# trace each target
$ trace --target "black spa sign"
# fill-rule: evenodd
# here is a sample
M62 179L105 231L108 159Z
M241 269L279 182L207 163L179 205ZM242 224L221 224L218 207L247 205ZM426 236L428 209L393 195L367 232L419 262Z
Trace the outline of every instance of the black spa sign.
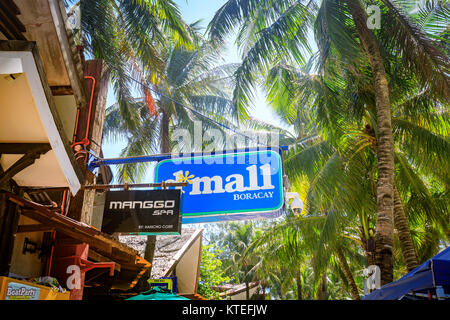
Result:
M128 191L107 191L103 216L102 231L111 234L115 233L136 234L180 234L181 230L181 216L180 212L181 194L181 190L132 190Z

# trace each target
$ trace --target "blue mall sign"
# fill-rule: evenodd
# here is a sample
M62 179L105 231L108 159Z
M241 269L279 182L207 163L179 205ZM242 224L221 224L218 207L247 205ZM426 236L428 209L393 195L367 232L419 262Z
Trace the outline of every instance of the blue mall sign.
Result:
M280 216L283 205L283 174L282 170L281 149L257 149L255 150L246 150L224 151L220 153L195 155L168 159L159 162L155 169L155 182L188 182L188 186L183 188L182 223L201 223L236 220L245 220L263 218L275 218Z

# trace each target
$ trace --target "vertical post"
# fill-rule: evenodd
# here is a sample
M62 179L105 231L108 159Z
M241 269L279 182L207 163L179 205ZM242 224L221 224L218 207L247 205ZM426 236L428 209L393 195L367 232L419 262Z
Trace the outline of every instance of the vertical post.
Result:
M92 99L91 112L89 112L89 105L80 111L78 119L77 130L74 135L76 142L84 141L87 145L80 144L73 147L80 151L77 161L84 174L87 183L95 183L95 176L87 168L87 161L88 154L83 152L84 148L91 150L98 155L101 153L101 147L104 119L106 107L106 101L108 86L109 72L106 68L102 60L90 60L85 62L85 66L84 77L94 77L95 81L93 81L89 78L85 79L87 87L91 89L95 83L95 87L89 92L93 92L91 99ZM68 212L68 216L76 220L91 224L92 211L96 190L86 190L82 189L72 198ZM84 140L87 134L88 140Z
M8 201L7 196L5 193L0 192L0 276L8 276L10 269L11 265L11 261L18 224L20 215L18 206L12 202Z
M70 297L71 300L82 300L84 287L85 276L85 272L82 272L80 265L82 259L88 260L89 245L85 243L78 243L74 242L73 244L68 243L62 244L57 244L55 247L52 269L51 274L60 281L62 285L67 285L71 292Z
M6 233L6 220L8 208L7 207L7 198L5 193L1 192L0 193L0 276L4 276L7 275L7 270L6 272L8 262L6 260L6 255L4 247L5 247L5 242L4 238Z

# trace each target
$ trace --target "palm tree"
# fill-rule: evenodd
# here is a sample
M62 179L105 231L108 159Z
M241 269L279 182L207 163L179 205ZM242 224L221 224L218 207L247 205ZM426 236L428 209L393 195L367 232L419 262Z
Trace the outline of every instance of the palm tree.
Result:
M193 152L192 146L183 146L170 138L172 132L176 129L187 129L193 138L195 121L202 121L202 129L206 130L212 128L223 131L224 127L219 127L218 122L232 126L233 119L237 117L237 112L232 103L228 98L232 85L232 75L234 71L235 65L216 65L220 59L216 50L209 42L198 40L197 47L193 50L184 50L169 42L166 48L162 48L160 55L164 64L163 72L156 71L151 73L137 84L144 98L137 98L129 116L123 114L119 104L115 104L108 108L105 120L105 138L112 140L119 138L127 141L126 147L122 151L121 156L129 156L156 153L170 153L173 147L178 147L177 152ZM138 181L144 176L148 163L121 166L118 179L124 181ZM122 121L126 116L133 121Z
M376 145L375 133L370 131L371 125L360 130L351 129L352 123L346 135L352 138L338 147L323 138L307 146L300 146L285 157L285 168L292 180L304 173L312 182L309 187L318 189L309 195L311 206L321 199L322 194L328 195L328 204L322 200L322 206L328 207L332 204L345 212L371 212L373 203L370 193L372 186ZM422 194L428 205L428 212L435 212L437 207L422 180L421 174L411 167L410 161L420 168L427 164L425 159L444 165L449 142L439 133L445 126L442 122L445 118L436 113L436 101L420 95L423 112L413 116L404 114L405 103L418 103L417 92L411 91L413 97L405 99L403 95L397 95L394 106L396 115L393 119L395 128L397 175L397 184L401 182L401 188L411 190L411 185L417 187L414 193ZM310 105L316 113L315 119L325 118L322 122L327 125L327 119L333 117L341 123L350 124L349 120L339 121L337 117L344 114L349 104L355 109L360 105L369 107L362 114L370 114L371 98L372 94L363 83L348 91L349 96L358 99L341 99L348 94L343 87L339 94L331 92L320 78L313 75L308 75L287 66L280 66L271 73L284 79L269 78L267 84L270 96L275 97L275 89L281 95L278 100L273 100L274 108L288 117L295 114L296 107L301 104L304 113ZM397 230L401 239L402 250L408 269L414 268L418 263L412 242L410 228L399 196L395 212ZM288 92L291 105L284 105L284 109L277 109L277 102L287 100L282 94ZM425 150L411 152L412 145L423 145ZM370 122L370 117L360 119L355 124L357 129L363 122ZM364 232L360 236L368 238L367 222L362 224ZM345 201L339 200L336 191L346 194ZM361 157L363 150L370 150L369 158ZM369 184L360 179L371 173ZM348 79L346 83L357 83L358 79ZM352 178L345 182L344 177L350 173ZM410 80L408 85L412 88L417 88ZM286 88L280 88L279 83L286 84ZM349 168L354 172L343 171L343 168ZM409 160L405 160L404 152L407 152ZM357 100L365 100L363 104ZM355 135L360 137L355 141ZM434 119L426 122L425 119ZM401 84L406 83L401 79ZM430 221L435 220L430 216ZM362 223L367 219L361 219Z
M230 250L232 264L228 266L234 274L235 281L239 283L244 282L246 287L246 300L250 300L250 289L249 284L254 278L254 273L252 269L256 263L255 256L247 256L244 254L256 236L257 238L261 231L255 228L254 224L250 222L245 224L241 223L230 223L229 226L228 232L225 236L224 241L225 246Z
M375 131L373 129L373 90L367 84L367 77L356 76L346 68L344 73L341 65L333 69L332 77L323 78L318 75L306 73L281 63L271 70L266 85L270 101L276 112L293 124L301 122L303 118L313 118L319 122L317 129L311 131L314 138L315 132L320 132L320 138L310 139L307 146L300 144L298 149L285 157L285 167L291 179L305 174L312 182L307 186L318 191L309 194L307 201L310 207L309 211L314 212L312 206L329 208L332 203L343 212L360 212L361 233L354 239L360 243L362 248L367 252L365 243L371 229L364 214L371 211L372 197L367 191L372 191L371 181L375 180L372 173L366 185L361 178L374 171L375 151L377 147ZM437 220L432 217L439 210L438 216L446 216L445 209L441 210L423 181L423 170L427 171L428 177L436 175L431 172L428 162L445 166L449 142L445 140L446 116L442 114L439 96L431 98L429 91L417 90L418 86L416 82L407 77L396 67L398 73L396 81L391 81L393 101L397 172L396 177L397 186L396 190L395 225L399 235L401 249L408 271L417 266L418 261L414 248L417 244L412 243L410 227L403 205L412 194L420 194L428 209L419 209L421 215L428 214L428 222L434 224ZM327 214L328 231L336 231L334 220L344 218L336 213ZM372 160L361 165L359 157L363 150L373 150ZM349 168L354 171L347 183L341 178L348 174L342 168ZM340 147L332 142L329 137L341 139ZM346 195L345 201L340 201L337 191ZM322 195L329 195L329 203L320 199ZM401 200L397 188L404 190ZM322 243L329 245L329 235ZM445 172L440 179L445 181ZM348 199L357 200L349 204ZM358 202L369 206L361 207ZM444 237L445 233L436 230ZM349 127L343 129L343 124ZM357 186L358 190L350 186Z
M359 298L359 291L352 273L359 267L362 267L363 260L353 252L355 246L350 242L341 236L340 241L332 244L331 238L326 243L326 247L323 246L323 230L326 224L331 221L322 215L303 217L294 216L291 212L281 220L264 227L260 236L255 238L243 255L247 257L262 256L258 263L253 268L260 279L268 279L266 285L270 288L270 292L278 292L274 297L287 298L288 292L295 287L297 299L312 298L315 290L316 299L326 299L330 295L341 298L346 295L337 291L348 288L354 300ZM340 283L336 282L329 283L328 278L333 277L333 273L339 275L344 281ZM351 268L348 262L347 257L352 257ZM308 275L312 270L314 275ZM332 273L327 272L328 268ZM313 292L310 288L315 288Z
M262 282L264 288L270 288L270 295L275 296L274 292L278 291L277 295L282 299L286 299L290 294L291 289L295 282L296 296L298 300L302 300L303 296L302 281L302 268L306 257L306 253L302 246L302 239L298 237L298 234L290 228L278 228L282 222L274 222L263 227L260 237L255 237L243 256L257 256L261 257L258 262L254 265L252 270L256 273L257 278Z
M69 16L77 12L81 23L74 33L76 43L85 49L87 54L94 59L102 59L110 72L110 78L113 85L118 103L121 109L122 120L129 122L128 126L134 126L134 121L132 111L136 107L133 95L135 85L131 79L133 77L142 78L147 72L157 72L163 68L163 62L157 49L163 45L169 36L180 47L193 48L193 41L187 26L182 19L177 6L172 0L136 0L130 1L118 0L83 0L75 2L74 0L65 0Z
M395 223L396 227L400 232L401 239L400 243L402 246L402 252L404 255L408 265L409 270L413 269L414 267L418 265L417 257L415 256L414 247L411 240L408 224L403 211L398 194L394 184L394 196L395 204L394 209ZM372 123L372 126L377 129L376 135L371 138L376 141L376 145L378 166L380 166L380 142L381 138L379 118L376 123ZM439 90L431 88L427 88L426 92L435 91L434 96L435 98L439 93L442 98L440 99L446 99ZM375 91L375 103L371 103L371 101L365 101L369 106L374 104L377 105L377 93L380 88L374 87ZM370 34L361 35L360 29L364 29L364 25L359 29L357 25L358 32L360 32L360 38L364 37L370 37ZM423 88L420 83L421 75L415 78L420 82L416 83L418 88ZM323 44L319 46L324 52L326 48L331 52L330 48ZM373 110L378 118L379 111L375 108ZM377 229L377 237L380 233L380 227L378 224ZM380 170L378 170L378 182L380 182ZM355 10L359 10L362 8L353 8L353 14L355 14ZM398 103L399 96L398 95L393 99L397 99L396 103ZM375 67L372 61L372 74ZM324 85L328 86L331 84L327 81ZM415 93L416 95L424 93L420 91ZM385 54L384 61L389 61ZM352 2L352 7L357 6L358 5ZM402 90L397 92L403 92L405 93L409 91ZM370 33L368 30L363 30L363 32ZM322 35L319 32L317 36L318 38ZM380 216L378 215L377 221L380 221ZM396 121L396 125L399 123L400 119ZM378 239L375 243L381 243ZM354 17L355 24L358 24L356 20ZM351 81L347 80L347 83L352 83ZM391 80L391 88L392 86L393 80ZM360 90L356 91L359 95ZM397 63L396 69L399 69ZM359 24L363 24L360 20ZM437 72L438 78L439 76L439 72ZM363 88L363 89L367 91L367 88ZM367 94L367 92L363 92L363 94ZM427 42L425 39L423 43ZM331 60L335 60L332 57ZM331 75L335 77L335 74ZM445 84L445 78L444 80L444 86ZM378 197L379 194L377 190ZM321 30L320 28L317 30ZM437 57L437 55L433 57ZM370 39L366 40L369 41ZM426 44L430 45L429 43ZM392 100L391 103L392 106Z
M351 292L353 300L359 300L360 298L359 291L354 279L353 275L343 251L341 246L340 246L336 248L336 253L339 261L342 267L342 270L350 288L351 288Z
M106 139L124 139L127 143L120 155L124 157L160 153L169 154L172 150L170 135L173 130L182 128L188 129L193 137L195 132L195 121L205 120L200 114L208 115L213 120L202 123L203 129L214 128L223 132L223 128L217 125L217 121L223 122L231 122L236 113L231 102L228 98L228 91L231 85L230 79L233 71L233 65L222 65L217 66L218 56L216 49L209 43L201 39L196 28L196 24L189 26L196 44L195 50L184 50L172 42L167 42L165 47L161 47L159 55L162 60L164 68L160 70L144 72L147 76L142 78L138 85L144 98L135 100L130 108L124 109L121 104L115 104L107 109L104 132ZM125 182L137 182L145 176L149 163L119 165L118 180ZM152 261L155 247L156 236L148 236L144 256L145 260ZM143 69L145 65L135 68ZM194 150L183 150L188 153Z
M368 58L370 66L369 72L375 94L377 141L377 212L376 261L382 272L382 284L392 282L393 268L392 251L393 247L394 173L394 144L392 134L390 94L386 72L386 62L382 52L393 52L402 57L404 62L416 75L422 88L427 88L436 95L448 97L448 75L445 71L448 64L448 59L444 52L438 48L438 44L425 34L419 26L404 13L399 4L388 0L375 1L382 11L389 28L383 28L375 33L366 26L367 16L360 1L346 0L323 0L318 7L313 0L304 4L300 1L239 1L229 0L218 10L209 27L211 39L221 42L234 26L239 26L239 33L247 36L242 64L236 73L237 85L234 94L234 101L240 109L244 109L248 103L250 89L257 80L255 73L267 73L270 66L282 59L289 59L302 64L306 60L303 53L310 50L306 33L314 23L321 59L324 62L331 57L331 52L338 53L341 60L352 65Z

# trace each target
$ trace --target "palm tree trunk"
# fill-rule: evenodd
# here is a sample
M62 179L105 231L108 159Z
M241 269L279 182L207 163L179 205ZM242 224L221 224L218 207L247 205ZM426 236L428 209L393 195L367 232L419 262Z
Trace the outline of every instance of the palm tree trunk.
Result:
M261 283L262 296L262 300L265 300L266 298L266 284L265 280L262 280Z
M373 251L371 251L372 247L371 246L372 240L374 244L374 239L372 238L370 238L365 240L364 249L364 251L366 255L367 260L367 264L368 266L377 264L376 263L375 260L375 255ZM370 243L370 247L369 245Z
M246 291L246 300L250 300L250 292L248 276L247 266L244 264L245 279Z
M407 270L410 271L417 267L419 263L416 251L414 244L412 240L408 219L405 212L401 199L396 187L394 187L394 221L395 227L398 232L399 239L403 257L407 267Z
M317 292L317 300L327 300L327 282L326 269L322 275L322 278L319 285Z
M372 249L373 249L374 245L374 239L371 234L370 230L366 232L362 226L360 227L361 233L360 237L361 241L361 247L363 250L366 256L367 261L367 265L375 265L374 253Z
M151 273L152 269L154 253L156 245L156 236L147 236L147 240L144 253L144 259L151 263L147 273L149 278L151 277Z
M381 284L383 285L393 281L393 236L394 224L393 220L394 198L393 185L394 187L394 159L390 104L388 83L381 54L378 45L374 36L367 26L367 16L360 4L359 0L346 0L354 21L362 44L368 56L372 68L376 107L378 132L377 147L378 170L377 191L377 216L375 260L381 271Z
M168 114L164 111L162 111L161 123L160 128L161 149L161 153L170 153L171 151L170 141L169 130L170 119Z
M161 153L170 153L171 149L170 145L169 128L169 118L167 114L163 111L162 113L160 129L160 136L161 142L160 146L161 150ZM144 259L153 264L153 260L156 243L156 236L147 236L147 240L145 249L144 254ZM151 278L151 271L152 265L149 269L150 271L148 275Z
M299 269L297 272L297 278L296 276L297 284L297 300L302 300L302 289L301 276L301 272Z
M337 247L336 252L339 260L341 264L342 269L346 279L350 287L351 293L354 301L355 300L360 300L360 298L358 288L355 283L354 278L350 269L341 247Z

